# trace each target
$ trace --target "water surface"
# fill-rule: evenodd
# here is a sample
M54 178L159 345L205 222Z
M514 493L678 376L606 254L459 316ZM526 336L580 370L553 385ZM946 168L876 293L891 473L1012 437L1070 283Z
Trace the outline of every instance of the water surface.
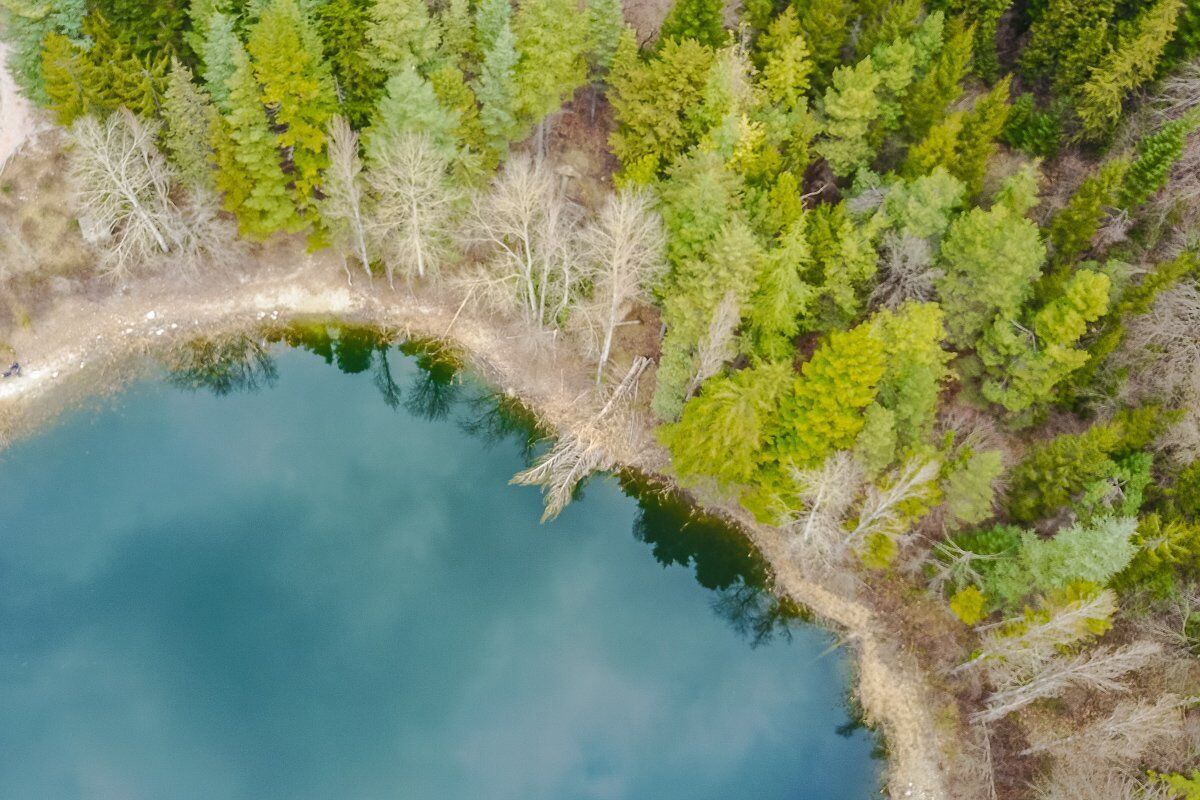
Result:
M506 485L527 459L525 428L477 387L428 354L406 355L347 335L303 339L307 349L258 353L252 342L231 346L250 361L213 373L210 351L200 351L171 379L140 383L102 411L78 411L40 436L12 447L0 463L0 790L2 798L326 800L389 798L444 800L708 800L867 800L878 786L871 736L854 726L843 707L847 667L825 633L793 620L761 588L762 568L744 540L709 522L687 522L676 504L626 496L615 478L595 479L556 522L540 526L538 492Z

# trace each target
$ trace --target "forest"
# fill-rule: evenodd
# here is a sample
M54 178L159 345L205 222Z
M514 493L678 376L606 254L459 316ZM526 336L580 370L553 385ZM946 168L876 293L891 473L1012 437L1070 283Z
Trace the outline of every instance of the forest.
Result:
M839 575L851 593L899 598L939 632L919 658L952 699L947 725L964 732L962 760L988 769L951 771L954 797L1200 799L1200 137L1200 3L1195 0L822 0L677 0L656 30L635 29L614 0L242 0L0 0L10 71L22 90L66 131L66 161L81 232L93 250L97 278L114 284L172 272L189 281L247 259L264 241L290 236L337 255L349 279L397 293L435 284L580 354L599 386L619 389L631 360L649 358L654 390L647 410L676 480L700 497L734 505L787 537L795 562L810 575ZM602 140L606 151L585 176L555 157L570 136ZM563 505L586 470L574 461L552 501ZM4 260L24 258L19 235L7 236ZM628 332L635 322L653 335L649 346Z

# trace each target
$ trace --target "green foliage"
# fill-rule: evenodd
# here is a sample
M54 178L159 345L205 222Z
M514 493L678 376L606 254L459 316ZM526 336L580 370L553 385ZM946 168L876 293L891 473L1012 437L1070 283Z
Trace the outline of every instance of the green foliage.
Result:
M955 527L977 524L986 520L993 515L994 484L1003 472L1002 454L995 450L978 450L970 449L948 469L942 484L943 497L951 523Z
M1159 61L1174 32L1176 19L1182 0L1158 0L1134 21L1129 32L1120 36L1114 47L1101 62L1092 68L1089 79L1082 85L1076 107L1085 135L1091 138L1099 138L1108 133L1119 119L1125 98L1154 75Z
M919 140L926 136L932 126L941 121L945 116L948 108L961 94L961 82L966 75L971 62L973 31L963 25L961 18L954 18L947 23L942 47L929 68L913 85L903 102L903 126L906 136L911 140Z
M986 603L984 595L977 587L970 585L956 592L950 600L950 609L960 621L969 626L973 626L983 620L986 616L985 607Z
M611 66L621 37L626 28L621 0L592 0L587 5L587 39L588 45L587 60L592 75L605 75Z
M806 330L843 326L861 311L863 289L876 272L878 255L871 241L872 232L868 227L855 224L846 210L845 204L831 205L826 204L817 207L805 217L808 223L806 234L812 256L813 268L809 270L808 281L817 288L817 298L811 315L801 321L801 327Z
M36 103L47 104L51 101L44 90L43 61L43 45L52 34L60 35L73 44L84 45L86 41L82 29L86 8L86 0L54 0L38 3L28 3L17 0L4 0L0 5L0 23L8 49L6 64L11 76L24 94Z
M513 26L519 59L516 71L516 104L524 124L531 127L538 124L549 114L556 111L586 81L587 19L579 12L574 0L526 0L519 5Z
M1200 118L1189 116L1164 124L1158 131L1142 139L1137 146L1137 156L1128 170L1118 198L1121 208L1133 209L1139 206L1165 185L1171 169L1181 156L1188 136L1200 122Z
M1027 299L1045 258L1045 248L1033 223L1004 205L999 204L988 210L976 208L961 216L952 223L942 244L941 259L946 273L938 284L950 342L964 348L973 346L978 337L997 319L1013 319Z
M995 81L999 74L999 62L996 49L996 38L999 21L1003 13L1011 4L1011 0L949 0L948 11L952 18L961 19L968 30L973 30L972 50L976 72L987 81Z
M686 405L679 422L661 427L659 437L672 453L672 462L680 477L712 476L724 484L748 484L754 481L762 467L765 428L774 414L791 378L790 364L777 363L762 365L708 380L700 394Z
M977 196L981 191L989 160L996 150L996 140L1004 127L1010 107L1007 103L1009 84L1007 77L977 100L970 113L957 112L949 115L931 128L925 138L909 150L901 172L909 177L927 173L940 166L960 180L966 185L969 196Z
M211 100L193 80L191 70L176 59L172 66L163 100L163 117L165 122L163 144L182 181L190 187L207 188L211 185L210 141L213 128L217 121L217 112Z
M868 137L869 129L881 113L878 92L882 78L875 69L872 59L868 56L853 66L837 68L833 74L832 84L824 95L824 139L818 145L818 152L825 158L835 175L847 176L866 166L875 154Z
M172 56L190 58L190 47L185 43L183 34L187 15L187 0L158 0L150 4L142 0L92 0L90 7L92 13L103 16L118 33L119 38L138 56L147 62L170 61Z
M1000 138L1008 145L1036 157L1049 158L1057 154L1063 137L1063 126L1061 118L1058 114L1038 109L1033 94L1023 93L1014 101Z
M984 336L979 346L979 355L990 374L983 386L984 397L1003 406L1010 412L1019 412L1049 400L1055 387L1088 360L1089 352L1074 347L1086 332L1088 324L1096 321L1108 310L1110 281L1105 274L1080 269L1070 279L1060 295L1051 300L1033 316L1032 324L1027 327L1003 317L998 318Z
M800 331L800 320L808 311L816 296L816 288L804 280L812 261L803 220L796 220L780 235L778 244L760 260L758 273L755 279L755 289L745 314L746 334L742 340L752 354L768 361L790 362L794 355L793 340Z
M1153 780L1158 783L1166 786L1170 790L1172 797L1182 800L1200 800L1200 770L1194 770L1190 776L1178 773L1163 774L1151 773Z
M1056 270L1042 288L1049 290L1055 289L1066 278L1068 266L1089 249L1101 224L1118 201L1118 196L1124 186L1131 161L1124 157L1116 157L1106 162L1093 174L1087 177L1063 208L1058 211L1051 220L1047 230L1047 238L1052 250Z
M1110 47L1109 25L1115 11L1115 0L1048 0L1031 26L1030 39L1021 56L1021 66L1028 75L1052 79L1055 91L1069 95L1088 79L1091 69L1099 63Z
M1107 517L1097 519L1087 525L1078 523L1058 532L1048 540L1028 532L1023 534L1019 553L1022 569L1030 575L1033 585L1042 592L1063 590L1076 581L1086 581L1105 586L1112 577L1125 568L1135 553L1135 547L1130 540L1136 527L1136 520L1131 517Z
M506 20L497 31L484 55L480 74L476 87L476 95L480 104L479 119L490 149L499 154L506 153L510 141L517 135L518 127L515 72L518 59L515 36Z
M1030 522L1051 515L1078 499L1092 486L1115 476L1119 469L1116 459L1144 448L1171 418L1165 417L1157 407L1149 406L1115 416L1110 422L1097 424L1078 434L1064 434L1032 446L1025 458L1013 471L1010 492L1010 512L1017 521Z
M812 50L812 57L816 66L815 85L821 87L826 86L828 77L840 60L840 52L850 30L850 21L854 4L849 0L811 0L797 6L796 23L798 30Z
M1157 513L1150 513L1140 519L1133 540L1136 552L1129 564L1116 578L1114 585L1123 590L1139 588L1145 589L1160 597L1167 596L1175 590L1178 573L1194 575L1200 572L1200 524L1183 519L1165 519Z
M871 321L874 335L883 344L886 368L878 384L878 403L892 413L897 444L907 450L923 442L932 431L942 380L950 374L946 366L951 356L940 346L946 335L943 325L943 314L938 304L909 302L895 312L883 309Z
M856 439L853 450L856 459L869 476L879 476L895 459L898 445L895 414L890 410L877 403L873 403L865 410L863 426Z
M260 87L258 101L266 109L275 131L275 144L285 155L284 168L288 175L297 212L301 215L315 216L314 193L321 181L321 174L327 163L325 145L327 124L337 107L330 67L322 60L322 49L315 29L295 0L272 0L250 31L246 48L252 60L254 77Z
M690 39L715 48L721 47L728 37L725 31L723 19L724 3L720 0L676 0L660 27L659 38L660 43Z
M356 128L364 127L368 122L386 76L369 54L369 32L371 26L370 5L366 0L329 0L316 8L315 17L325 56L337 88L341 112Z
M442 107L430 82L419 75L415 67L409 65L391 76L386 83L384 96L380 101L364 138L365 150L369 159L375 157L388 143L409 135L426 136L438 155L448 161L455 156L457 148L455 133L458 122L454 115Z
M435 20L431 18L426 0L373 0L368 12L369 20L365 34L370 46L366 54L370 65L384 75L389 75L406 68L422 68L430 64L437 54L441 35Z
M230 91L229 82L236 68L235 59L237 52L242 49L242 45L235 32L233 16L217 12L210 17L206 29L206 33L199 50L203 64L201 72L206 88L219 109L226 114L231 110L229 101Z
M216 185L224 194L224 208L237 216L240 232L249 237L261 239L276 231L302 229L303 223L296 212L288 186L288 179L282 169L277 145L266 110L261 102L258 83L248 55L239 43L234 53L234 72L229 81L228 111L214 132L214 146L217 166Z
M428 79L439 106L456 119L456 124L452 132L453 138L473 152L484 156L483 167L488 170L494 169L499 155L489 148L489 136L482 123L475 93L469 87L461 70L453 64L448 63L428 75Z
M165 56L139 56L130 45L118 37L109 22L94 12L84 20L84 32L91 41L86 50L60 34L52 34L47 37L42 66L45 93L60 124L68 125L79 116L86 113L105 115L123 106L139 116L150 117L157 112L165 86L168 63Z
M782 397L778 414L769 432L772 446L771 458L780 470L793 466L802 469L819 466L833 451L849 448L853 445L865 421L863 411L875 398L877 387L885 372L885 348L867 324L848 331L834 331L815 351L811 359L803 364L789 391Z

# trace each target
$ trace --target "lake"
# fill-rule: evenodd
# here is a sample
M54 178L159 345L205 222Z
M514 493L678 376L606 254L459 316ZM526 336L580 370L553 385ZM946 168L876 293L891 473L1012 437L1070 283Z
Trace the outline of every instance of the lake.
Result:
M0 798L325 800L573 800L587 798L646 800L867 800L878 792L877 742L846 710L848 663L831 638L763 591L764 569L745 539L626 478L595 477L557 520L541 526L539 492L507 483L536 450L527 420L431 350L390 347L367 332L313 327L262 350L250 338L193 347L174 360L172 374L143 381L99 407L78 410L0 457Z

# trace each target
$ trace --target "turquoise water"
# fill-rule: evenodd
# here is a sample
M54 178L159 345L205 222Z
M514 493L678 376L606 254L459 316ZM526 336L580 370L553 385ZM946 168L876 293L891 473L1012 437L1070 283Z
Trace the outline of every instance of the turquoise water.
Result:
M872 737L852 723L844 706L847 667L825 633L794 620L761 590L762 570L745 541L703 520L687 524L677 504L627 496L615 478L595 479L557 521L541 526L538 492L506 485L528 456L520 422L446 364L373 347L308 341L318 356L282 347L233 370L202 369L140 384L100 410L78 411L51 429L8 450L0 466L0 798L179 799L574 800L579 797L654 800L867 800L878 789Z

